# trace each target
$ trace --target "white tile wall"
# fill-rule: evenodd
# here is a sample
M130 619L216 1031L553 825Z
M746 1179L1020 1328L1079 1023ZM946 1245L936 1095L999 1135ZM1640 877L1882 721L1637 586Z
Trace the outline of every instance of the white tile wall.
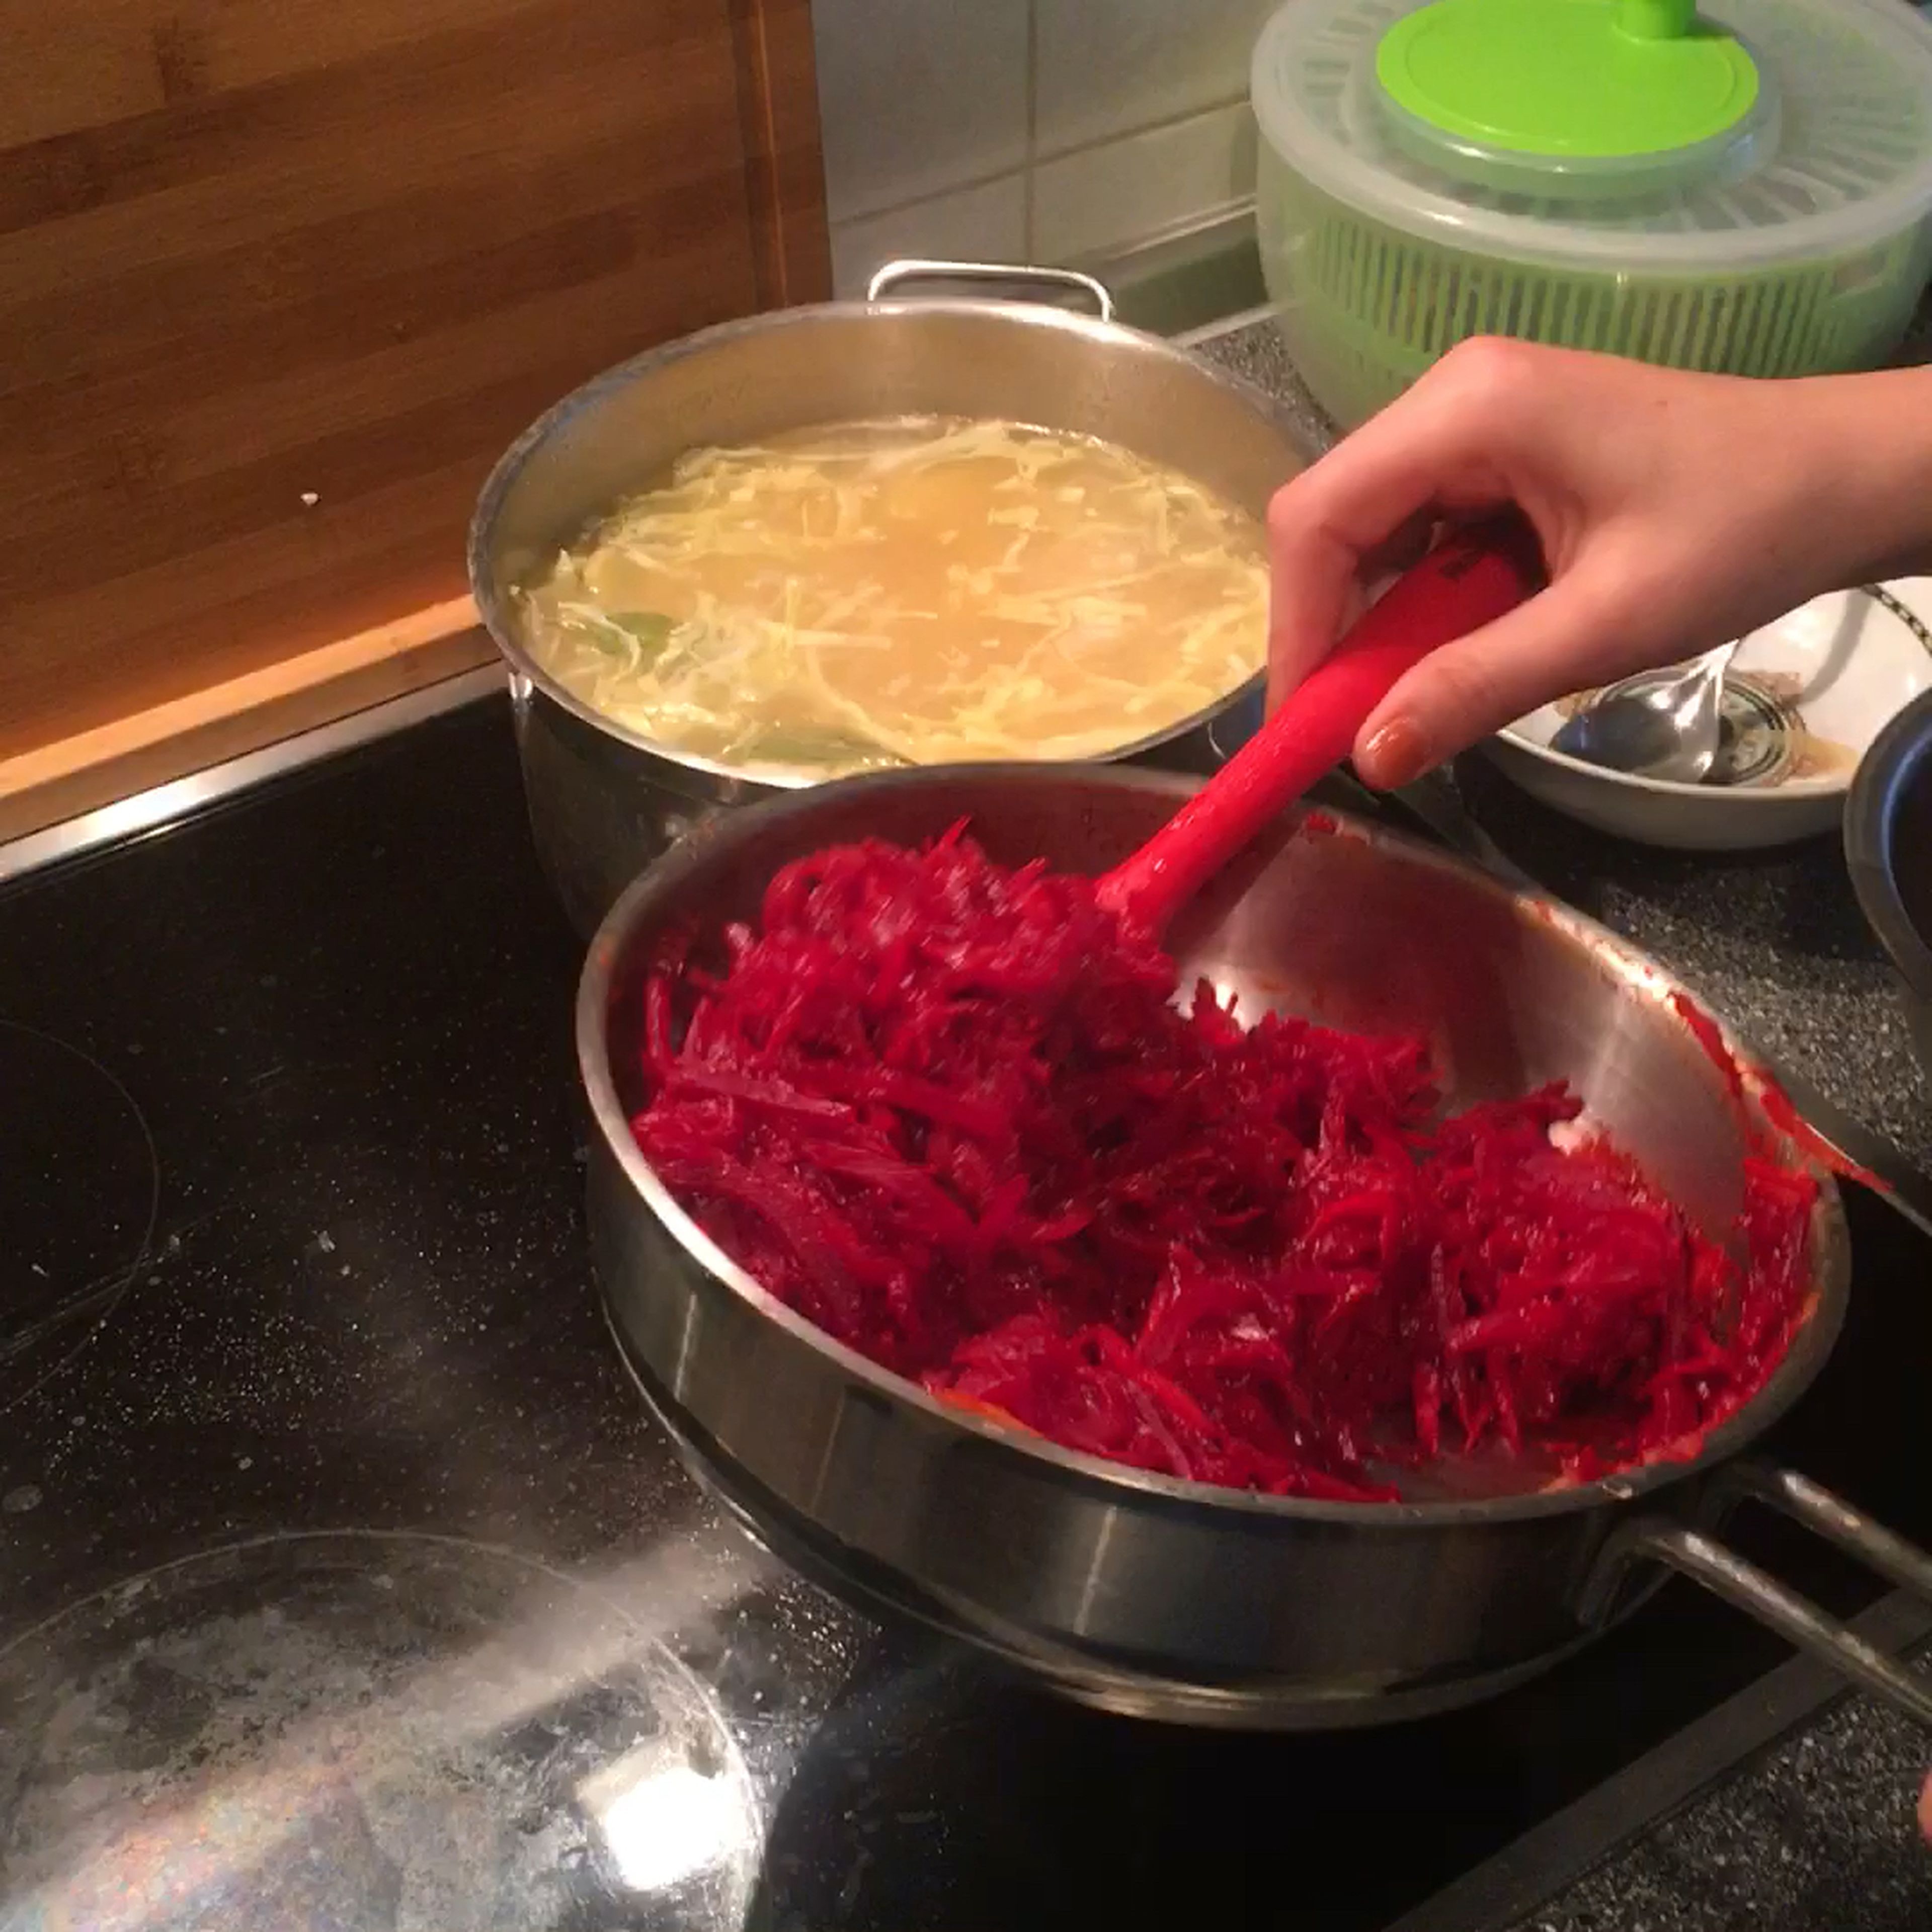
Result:
M832 237L835 287L842 296L860 296L875 268L897 257L919 256L1010 262L1022 260L1027 252L1027 190L1024 175L1016 172L979 185L938 196L878 215L834 224Z
M814 11L835 277L839 293L856 294L879 262L903 253L1066 262L1131 244L1244 201L1252 192L1254 137L1245 100L1252 42L1276 0L814 0Z
M1245 97L1249 61L1255 39L1278 0L1036 0L1036 152L1048 156Z
M1252 193L1256 168L1254 119L1243 102L1078 150L1036 165L1034 184L1034 243L1042 259L1054 262L1129 244L1238 203Z
M1030 0L814 0L814 16L830 218L835 222L860 218L1022 167L1028 156Z

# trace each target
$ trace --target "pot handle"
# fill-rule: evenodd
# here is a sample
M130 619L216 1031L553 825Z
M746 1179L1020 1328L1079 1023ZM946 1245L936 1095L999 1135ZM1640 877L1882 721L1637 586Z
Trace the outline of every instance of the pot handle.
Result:
M1578 1607L1586 1623L1594 1625L1606 1620L1629 1564L1646 1559L1664 1564L1709 1589L1922 1725L1932 1728L1932 1681L1921 1677L1860 1637L1796 1590L1738 1555L1708 1532L1661 1517L1639 1516L1612 1534L1586 1583ZM1754 1498L1797 1522L1900 1588L1932 1602L1932 1558L1809 1478L1776 1466L1744 1464L1725 1472L1713 1493L1720 1513L1730 1501Z
M867 286L866 302L876 302L903 286L932 280L985 282L1018 290L1045 285L1070 290L1088 296L1101 322L1112 322L1115 316L1114 298L1105 284L1090 274L1065 268L974 262L909 258L890 261L876 271Z

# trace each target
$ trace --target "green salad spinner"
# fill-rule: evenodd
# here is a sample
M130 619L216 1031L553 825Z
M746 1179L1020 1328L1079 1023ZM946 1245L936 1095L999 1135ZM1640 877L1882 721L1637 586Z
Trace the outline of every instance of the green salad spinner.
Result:
M1252 63L1252 97L1262 140L1257 206L1264 271L1292 356L1317 400L1346 428L1388 402L1456 341L1486 332L1604 350L1673 365L1772 376L1853 369L1882 361L1904 332L1932 266L1932 26L1892 0L1291 0L1263 31Z

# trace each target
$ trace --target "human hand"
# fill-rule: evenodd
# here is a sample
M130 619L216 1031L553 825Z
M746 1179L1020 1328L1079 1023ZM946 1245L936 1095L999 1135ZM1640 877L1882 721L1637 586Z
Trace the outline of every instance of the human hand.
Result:
M1918 1820L1922 1831L1929 1842L1932 1840L1932 1776L1929 1776L1922 1791L1918 1811Z
M1550 574L1549 587L1514 613L1440 650L1402 680L1365 725L1354 748L1358 771L1371 784L1396 787L1538 705L1645 668L1684 659L1766 623L1814 596L1932 563L1932 370L1777 382L1675 372L1617 358L1492 338L1461 344L1400 398L1279 492L1271 506L1270 700L1276 700L1322 658L1366 601L1367 583L1420 546L1431 520L1514 502L1536 528Z

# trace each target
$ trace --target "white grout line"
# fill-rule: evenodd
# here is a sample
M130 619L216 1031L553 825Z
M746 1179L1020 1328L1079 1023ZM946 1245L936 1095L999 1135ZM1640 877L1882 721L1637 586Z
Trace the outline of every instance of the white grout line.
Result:
M1163 131L1246 103L1247 95L1241 94L1199 107L1062 147L1045 150L1037 148L1034 106L1030 90L1025 157L1018 166L967 176L907 198L841 212L829 218L831 226L845 229L895 215L914 212L962 194L1029 176L1039 166L1088 155L1150 134Z
M1235 94L1102 135L1092 136L1062 146L1040 150L1034 158L1037 164L1048 164L1085 155L1154 133L1162 132L1249 104L1250 96L1245 89Z
M974 191L1024 179L1029 170L1024 161L1018 165L987 173L977 173L907 200L831 218L828 224L832 229L847 230L903 214L917 212Z

